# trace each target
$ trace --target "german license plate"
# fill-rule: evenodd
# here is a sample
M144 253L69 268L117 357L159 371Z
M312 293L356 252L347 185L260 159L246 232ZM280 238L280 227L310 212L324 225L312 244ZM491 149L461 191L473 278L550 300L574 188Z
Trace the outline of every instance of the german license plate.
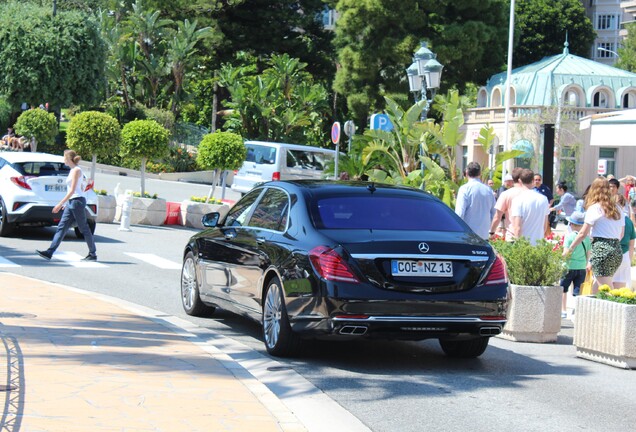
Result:
M453 277L453 267L452 262L448 261L409 260L391 260L391 271L393 276L404 276Z
M45 185L45 191L50 192L66 192L67 188L66 189L66 185L60 184L56 184L54 185Z

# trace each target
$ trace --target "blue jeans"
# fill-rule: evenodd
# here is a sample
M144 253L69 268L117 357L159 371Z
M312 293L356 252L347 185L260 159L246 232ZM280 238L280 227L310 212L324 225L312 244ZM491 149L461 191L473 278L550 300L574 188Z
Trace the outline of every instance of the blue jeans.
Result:
M73 222L76 222L78 229L83 235L89 249L89 254L96 255L96 248L93 236L88 225L85 211L86 205L86 199L82 197L70 199L64 208L63 213L52 242L47 251L52 254L59 246L67 231L71 226Z

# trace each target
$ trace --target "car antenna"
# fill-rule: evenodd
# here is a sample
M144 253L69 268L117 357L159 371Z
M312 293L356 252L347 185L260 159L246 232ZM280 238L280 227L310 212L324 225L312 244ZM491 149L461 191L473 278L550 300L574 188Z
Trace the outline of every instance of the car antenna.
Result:
M376 189L374 182L371 182L367 187L368 190L373 193L374 191L375 193Z

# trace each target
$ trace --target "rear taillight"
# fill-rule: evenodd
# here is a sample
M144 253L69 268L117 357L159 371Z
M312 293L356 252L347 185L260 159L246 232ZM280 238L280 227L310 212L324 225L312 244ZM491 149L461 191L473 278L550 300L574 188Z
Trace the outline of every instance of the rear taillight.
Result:
M97 205L93 204L91 204L87 206L91 210L93 214L97 214Z
M319 275L326 280L333 281L338 281L355 283L359 283L359 279L354 275L349 266L339 254L333 249L323 246L319 246L312 249L309 253L310 260Z
M497 255L494 262L489 271L483 283L485 285L491 285L504 283L508 283L508 278L506 266L504 259L501 256Z
M27 183L27 179L31 177L18 176L20 177L11 177L10 180L15 184L20 187L24 189L31 190L31 186Z
M88 191L94 188L94 180L88 180L87 185L84 190L84 191Z
M272 175L272 180L275 181L279 181L281 179L280 174L280 172L274 172Z

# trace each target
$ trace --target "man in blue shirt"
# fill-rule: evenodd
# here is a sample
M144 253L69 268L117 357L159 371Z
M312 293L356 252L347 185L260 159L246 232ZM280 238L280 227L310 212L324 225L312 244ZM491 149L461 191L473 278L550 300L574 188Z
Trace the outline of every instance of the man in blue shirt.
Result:
M489 231L491 222L495 212L495 200L493 192L491 188L482 183L480 179L481 171L480 165L475 162L470 162L467 167L466 174L468 178L468 182L460 187L458 191L455 211L458 216L463 219L474 232L485 239L489 239Z
M546 185L542 183L542 176L536 172L533 179L534 183L534 190L540 193L546 197L551 208L553 204L554 198L551 189ZM556 221L556 212L551 211L546 223L545 232L545 237L549 237L551 233L551 227Z

